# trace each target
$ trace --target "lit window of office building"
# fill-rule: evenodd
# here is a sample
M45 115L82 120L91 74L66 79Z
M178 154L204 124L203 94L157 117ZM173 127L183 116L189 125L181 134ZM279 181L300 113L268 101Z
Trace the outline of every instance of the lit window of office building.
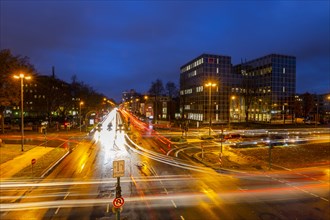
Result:
M202 54L202 55L181 67L180 82L180 111L183 118L196 121L207 122L211 119L212 123L226 121L228 117L228 98L231 85L235 84L240 75L232 72L231 57L218 55Z
M218 123L244 121L277 122L283 122L293 120L293 106L296 87L296 58L291 56L272 54L234 66L231 63L231 57L227 56L223 56L204 54L181 67L180 82L180 87L181 115L185 118L202 122L209 122L211 117L212 123ZM210 81L214 86L206 86Z

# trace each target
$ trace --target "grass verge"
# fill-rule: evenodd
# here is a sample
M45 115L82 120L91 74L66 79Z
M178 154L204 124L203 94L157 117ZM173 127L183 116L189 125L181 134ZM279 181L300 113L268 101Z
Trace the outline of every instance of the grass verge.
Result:
M33 169L31 164L27 167L26 167L17 173L12 177L17 178L37 178L41 177L44 172L49 168L57 161L67 153L67 150L62 148L54 148L54 149L44 155L40 158L38 160L33 166Z

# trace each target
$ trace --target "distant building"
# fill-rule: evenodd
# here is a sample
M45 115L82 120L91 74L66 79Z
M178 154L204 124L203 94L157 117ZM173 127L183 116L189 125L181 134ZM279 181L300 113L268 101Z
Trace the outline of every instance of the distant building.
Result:
M248 121L273 122L284 122L293 119L293 112L294 98L296 87L296 58L291 56L272 54L234 66L231 63L231 57L206 54L201 55L181 67L180 82L180 91L181 111L182 117L192 120L203 122L209 122L211 118L212 123L219 123L250 120ZM216 85L212 87L205 86L210 82Z
M150 119L154 119L155 121L160 120L170 120L175 118L176 108L176 102L168 96L162 95L157 97L150 95L143 95L136 93L133 89L129 92L123 92L122 96L124 101L122 106L137 116L146 117ZM157 115L157 120L156 118Z
M40 120L44 120L51 117L57 117L60 113L60 109L63 109L63 107L59 107L60 99L63 103L63 100L71 100L69 88L69 84L61 80L55 78L52 76L38 75L32 80L24 82L24 108L25 120L26 122ZM18 112L20 111L19 106L13 106L13 117L20 117Z
M142 97L140 93L137 93L134 89L130 89L132 90L122 92L122 103L124 103L127 109L135 114L137 114L140 112L140 108L141 98Z
M326 94L321 95L320 112L320 118L321 122L325 123L326 124L330 123L330 93Z
M140 98L141 94L137 93L134 89L129 89L131 90L122 92L122 102L125 103L123 102L128 102L134 99L139 98Z

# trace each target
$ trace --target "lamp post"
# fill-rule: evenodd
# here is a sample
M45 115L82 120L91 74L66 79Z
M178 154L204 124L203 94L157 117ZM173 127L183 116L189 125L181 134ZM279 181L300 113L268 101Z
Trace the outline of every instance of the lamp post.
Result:
M20 73L19 75L14 75L14 78L19 79L20 79L21 89L21 151L24 151L24 108L23 110L24 97L23 92L24 94L24 85L23 81L24 79L28 80L31 79L31 76L25 76L24 73Z
M316 110L315 123L315 127L317 127L317 124L319 120L319 115L318 117L319 112L318 114L319 110L319 102L318 95L315 96L317 97Z
M85 103L82 101L80 101L79 106L79 123L80 133L81 131L81 106Z
M258 121L260 121L260 119L263 123L263 109L262 102L263 100L262 99L258 99L259 103L258 108L259 112L258 110Z
M229 110L228 125L228 126L230 130L231 116L231 105L233 105L233 101L234 101L236 97L235 96L231 96L230 98L229 105ZM234 110L235 112L235 109Z
M216 84L211 82L207 82L209 83L205 84L206 87L209 87L209 137L211 134L211 122L212 124L211 119L211 95L212 91L211 88L216 86Z
M283 110L283 124L285 124L286 111L285 107L287 104L288 103L283 103L282 112Z

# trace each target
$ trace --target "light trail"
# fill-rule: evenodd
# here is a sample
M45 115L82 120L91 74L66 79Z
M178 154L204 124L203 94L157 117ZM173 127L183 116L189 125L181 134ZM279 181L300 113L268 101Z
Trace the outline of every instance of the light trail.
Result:
M211 205L217 206L219 202L224 203L234 203L234 204L246 202L253 203L257 203L269 201L276 201L293 200L316 197L320 198L325 202L329 203L329 200L311 193L304 193L305 188L311 187L307 185L305 187L293 190L293 188L289 187L267 188L251 190L243 190L238 189L234 191L222 192L220 193L212 191L212 196L210 196L210 192L200 192L182 193L147 195L139 195L125 198L125 206L129 206L131 202L134 203L134 207L138 206L145 207L141 203L147 202L149 207L173 207L173 203L171 201L176 201L176 206L194 206L198 205L202 202L205 202ZM0 211L3 212L23 210L58 208L59 206L62 208L83 207L103 205L107 205L112 198L100 198L96 199L72 199L56 201L29 202L21 203L0 203ZM316 187L325 191L329 188L324 184L320 184L312 187Z
M173 166L181 168L200 172L207 173L211 173L214 175L221 175L216 173L212 169L205 167L190 164L185 161L175 158L171 157L143 148L135 143L126 135L125 134L126 140L129 140L130 144L131 144L136 148L131 147L128 143L126 146L136 153L157 161L163 163ZM238 173L240 173L239 170Z
M51 182L34 183L32 182L8 182L2 181L0 185L0 189L3 190L7 188L34 187L45 187L62 186L83 185L105 184L116 184L117 182L118 181L114 178L110 178L112 179L98 179L90 181L82 180L84 181L67 180L69 181L58 181L50 180ZM134 177L135 182L145 182L166 181L183 181L195 179L194 177L185 175L163 175L165 176L149 177L144 177L142 178L138 177ZM133 181L128 177L122 177L121 182L126 183L130 183Z

